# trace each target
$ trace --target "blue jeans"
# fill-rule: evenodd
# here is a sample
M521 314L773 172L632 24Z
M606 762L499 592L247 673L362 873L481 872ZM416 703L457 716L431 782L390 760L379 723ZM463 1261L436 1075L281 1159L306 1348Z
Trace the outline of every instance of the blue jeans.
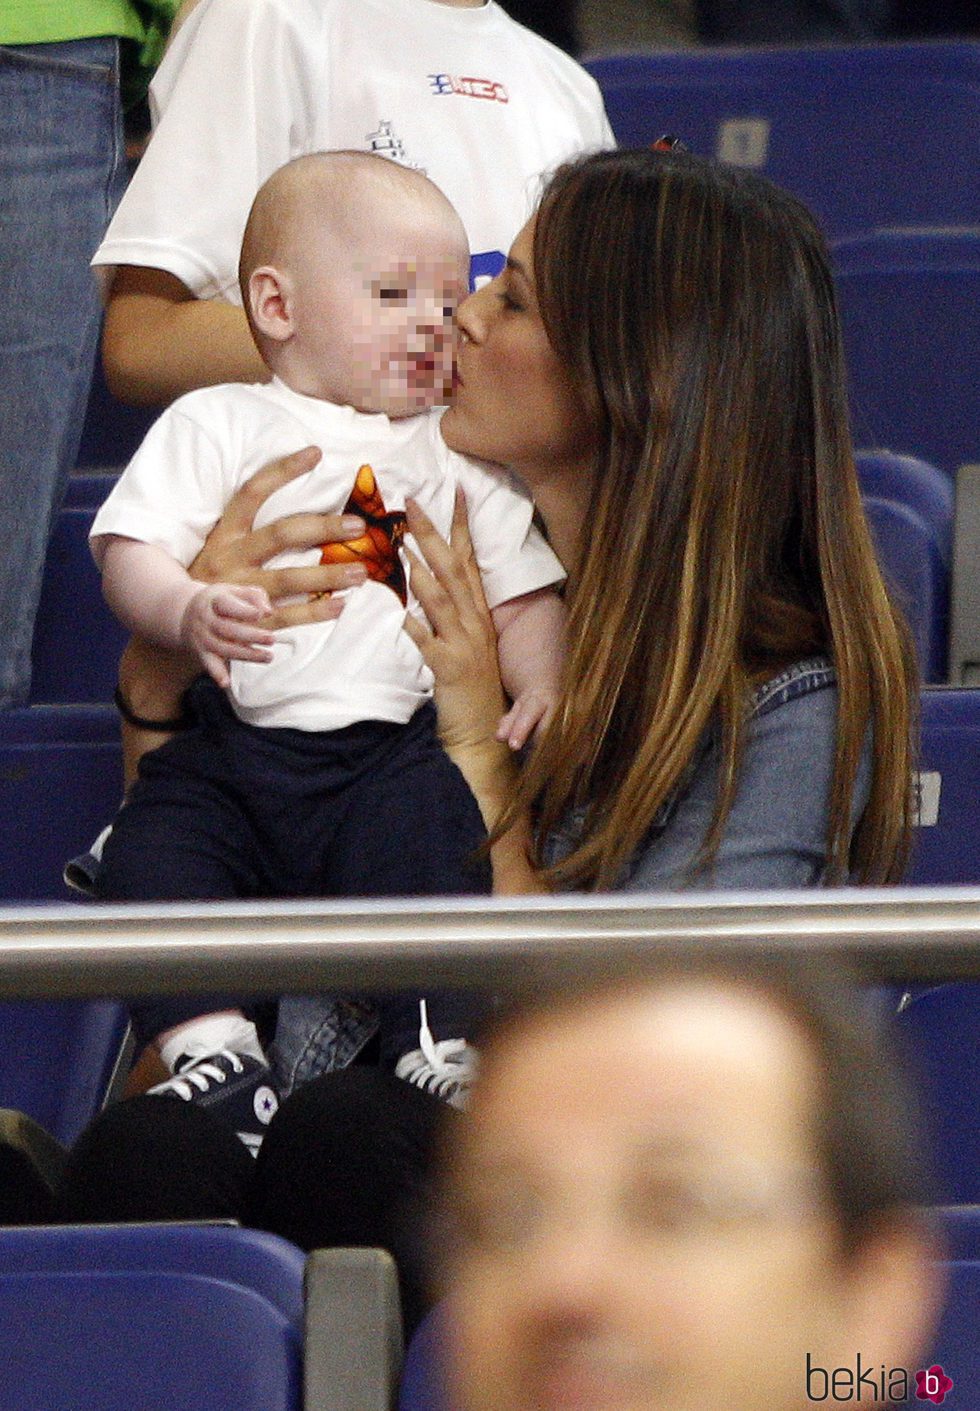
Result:
M111 37L37 45L0 47L0 269L3 275L3 299L0 305L0 693L0 707L23 703L29 694L31 645L48 537L79 442L98 336L100 304L89 261L104 231L123 176L118 41Z

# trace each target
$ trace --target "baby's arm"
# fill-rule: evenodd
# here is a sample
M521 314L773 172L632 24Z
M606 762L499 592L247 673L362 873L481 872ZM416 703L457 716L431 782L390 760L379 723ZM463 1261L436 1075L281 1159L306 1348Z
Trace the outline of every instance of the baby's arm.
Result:
M498 638L498 653L502 682L513 704L500 721L496 737L516 750L522 747L532 732L547 725L558 701L565 648L565 608L553 588L542 588L503 603L491 611Z
M96 550L102 569L104 594L111 608L127 627L160 646L191 650L220 687L230 685L227 662L232 659L263 662L271 659L272 632L254 625L272 609L265 589L224 583L202 585L191 578L183 566L162 548L118 535L106 535Z

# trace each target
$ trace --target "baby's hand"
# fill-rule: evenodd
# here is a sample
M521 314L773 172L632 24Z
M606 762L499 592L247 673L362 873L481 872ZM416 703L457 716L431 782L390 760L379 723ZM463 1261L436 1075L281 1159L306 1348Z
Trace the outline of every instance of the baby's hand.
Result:
M218 583L201 587L186 606L181 623L181 644L194 652L219 686L227 688L231 683L227 664L231 659L261 662L271 661L274 635L271 631L256 627L254 623L272 610L266 590L256 587Z
M558 699L558 690L543 686L531 688L519 695L509 710L500 720L496 733L497 740L508 744L512 750L520 750L532 734L541 733L552 718Z

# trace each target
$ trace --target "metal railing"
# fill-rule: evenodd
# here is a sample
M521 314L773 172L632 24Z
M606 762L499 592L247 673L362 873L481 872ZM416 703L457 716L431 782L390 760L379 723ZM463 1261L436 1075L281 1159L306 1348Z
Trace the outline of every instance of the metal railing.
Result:
M581 896L407 901L288 902L192 905L23 907L0 909L0 998L113 996L121 998L220 989L244 996L323 990L374 990L479 984L503 990L534 983L535 977L593 968L603 956L643 964L648 957L685 947L762 951L803 949L843 957L869 980L918 982L980 976L980 889L887 888L785 893Z

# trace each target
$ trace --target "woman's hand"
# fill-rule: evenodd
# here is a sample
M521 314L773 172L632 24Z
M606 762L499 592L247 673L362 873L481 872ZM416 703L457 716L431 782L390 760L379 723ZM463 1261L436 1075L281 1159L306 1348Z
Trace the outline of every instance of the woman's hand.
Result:
M406 615L405 629L435 676L435 699L442 743L475 795L489 833L511 804L517 785L517 768L509 747L495 738L505 703L498 662L496 637L470 538L463 493L457 491L450 541L446 543L416 502L406 501L407 521L425 562L406 549L411 564L410 585L425 613L428 623ZM527 819L521 816L494 843L491 852L495 893L519 893L545 890L529 861L530 826Z
M427 618L427 623L409 615L405 621L405 630L420 651L435 678L440 737L450 756L495 742L496 729L507 705L499 671L496 636L471 542L463 494L457 490L450 542L445 541L419 506L412 499L406 502L407 522L423 556L424 563L408 549L411 587Z
M311 446L269 463L249 479L233 496L189 570L193 577L205 583L245 584L264 589L272 603L272 611L260 625L272 629L337 618L344 603L331 595L364 582L368 574L361 565L319 565L268 569L263 565L285 550L304 550L359 537L365 531L364 521L357 516L311 513L294 514L254 530L253 523L259 508L274 491L313 468L321 458L319 449Z
M474 555L463 494L457 490L450 541L446 542L414 500L405 501L409 524L425 563L406 548L412 568L412 588L429 622L406 616L405 628L436 680L436 709L439 713L439 733L445 749L471 788L491 835L516 794L517 767L509 748L495 737L505 701L496 651L496 635ZM495 893L545 892L546 888L530 862L530 822L521 815L493 843L491 853Z

